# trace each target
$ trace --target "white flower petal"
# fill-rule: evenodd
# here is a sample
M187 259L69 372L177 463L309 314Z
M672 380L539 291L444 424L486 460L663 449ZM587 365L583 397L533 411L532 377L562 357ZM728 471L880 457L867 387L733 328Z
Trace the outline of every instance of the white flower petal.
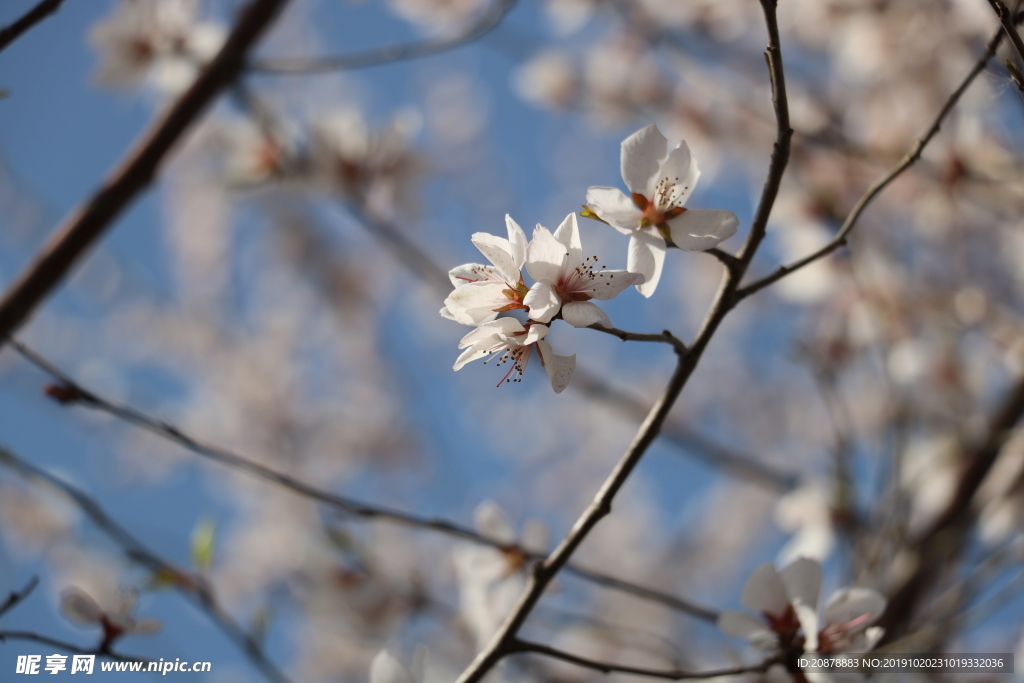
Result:
M526 269L537 282L556 284L566 267L568 250L566 246L560 242L543 226L537 224L527 251Z
M729 635L747 640L759 648L768 649L775 646L779 638L759 620L749 614L735 611L723 611L717 621L718 628Z
M682 140L677 147L669 153L668 157L660 169L653 186L649 188L650 194L644 194L648 198L657 203L659 209L666 210L670 208L684 206L686 201L691 194L700 174L696 161L693 159L687 144ZM659 183L663 183L661 188L656 187Z
M817 616L816 609L802 602L797 602L792 605L798 621L805 635L804 649L808 652L816 652L818 648L819 621Z
M494 318L496 309L501 308L511 303L504 293L508 286L503 282L483 281L466 284L458 287L445 299L444 304L456 321L468 325L479 325Z
M740 221L731 211L714 209L691 209L668 221L673 243L680 249L688 251L700 251L712 248L735 234Z
M505 220L508 233L508 238L511 249L511 254L518 270L521 269L525 261L528 240L522 228L512 219L510 215L506 214Z
M482 254L490 260L501 274L505 282L509 284L516 284L520 278L519 268L513 259L512 250L509 240L486 233L479 232L472 235L472 242L480 250Z
M587 301L581 302L570 302L562 306L562 313L563 319L571 325L578 328L590 327L590 325L597 324L607 327L612 327L610 320L606 314L594 303Z
M554 353L549 343L545 340L541 340L537 344L539 355L547 373L552 387L555 393L561 393L568 385L576 364L576 355L566 356Z
M578 227L576 213L572 213L567 216L556 230L553 236L561 243L566 246L568 253L567 264L574 267L583 262L583 255Z
M599 270L594 273L595 277L590 286L583 291L596 300L609 300L615 297L627 288L644 282L644 275L622 270Z
M499 318L499 319L482 324L465 335L460 341L459 348L465 348L469 346L477 344L485 340L492 339L496 341L510 336L517 332L523 331L523 326L515 318Z
M93 625L99 623L103 615L103 611L93 598L77 588L71 587L64 591L61 596L60 607L61 612L72 621L81 625Z
M741 598L741 604L754 612L779 616L784 614L789 605L789 598L774 566L770 563L765 563L756 569L745 586Z
M513 543L515 539L514 531L511 523L506 514L494 500L486 500L479 504L474 511L473 517L477 530L502 543Z
M627 260L627 268L629 272L638 273L644 276L644 283L635 286L644 297L650 297L654 292L660 280L665 257L666 246L664 241L658 234L645 230L634 233L630 239Z
M561 306L559 298L552 284L544 282L539 282L534 284L524 298L523 302L529 309L529 317L540 322L547 323L557 314Z
M468 348L460 354L453 366L453 371L459 371L468 363L484 357L488 355L488 350L472 347L471 347Z
M382 649L375 657L372 662L370 672L370 683L416 683L412 673L388 652Z
M534 324L529 327L526 337L516 337L519 341L519 345L524 346L535 343L547 335L550 329L547 325L539 324Z
M827 625L843 625L859 619L863 619L857 626L864 627L876 620L886 608L886 599L876 591L867 588L857 587L850 587L839 590L829 599L824 611L824 620Z
M144 635L148 635L156 633L160 631L163 626L159 620L151 618L145 618L134 622L129 631L134 634Z
M649 190L654 183L661 167L669 153L668 141L656 125L652 124L631 135L621 143L621 172L623 180L632 193L638 193L650 198Z
M779 572L779 577L791 602L800 602L808 606L813 610L817 609L822 579L821 565L816 560L805 558L799 558Z
M630 235L638 229L642 219L642 213L634 204L630 198L617 188L607 187L590 187L587 192L586 201L589 208L603 220L621 233Z
M550 535L547 526L542 520L532 519L527 521L523 528L520 541L523 547L529 550L540 553L546 552L549 546L550 540Z
M472 263L468 263L457 266L449 271L449 277L452 285L456 287L478 281L485 280L504 281L503 277L495 267L481 264Z

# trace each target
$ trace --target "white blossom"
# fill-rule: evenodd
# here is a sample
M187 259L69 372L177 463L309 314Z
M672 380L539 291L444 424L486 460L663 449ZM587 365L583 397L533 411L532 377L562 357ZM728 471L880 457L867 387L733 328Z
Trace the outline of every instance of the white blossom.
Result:
M501 318L483 324L464 336L458 348L465 349L452 368L459 371L466 363L483 358L497 357L499 366L510 362L510 367L498 384L508 381L520 381L535 345L548 375L552 387L556 393L561 393L568 384L575 366L575 355L565 356L555 354L547 341L543 339L549 332L548 326L538 323L528 322L525 326L514 318Z
M159 631L161 623L154 619L136 619L133 615L135 596L133 592L122 593L120 603L111 609L105 609L91 596L79 588L71 586L61 594L60 609L70 621L83 626L100 626L104 632L104 643L108 644L123 635L138 634L151 634Z
M683 207L701 174L685 142L681 141L675 149L670 150L668 141L656 126L652 124L631 135L621 145L621 175L632 196L626 196L620 189L608 187L590 187L587 193L588 208L599 218L630 238L627 267L630 272L643 274L646 280L636 287L646 297L654 293L661 276L666 249L669 243L683 250L696 251L709 249L735 234L739 221L731 211L716 209L687 209Z
M369 683L423 683L427 652L426 648L421 647L416 650L411 670L408 668L386 650L380 650L371 663Z
M102 56L95 80L102 86L117 88L137 87L147 80L159 91L169 93L180 91L191 84L199 68L217 53L225 38L224 28L217 22L198 19L198 3L194 0L120 0L113 15L93 27L89 39Z
M597 257L584 257L575 214L569 214L553 235L542 225L537 225L527 251L526 268L536 282L524 299L531 319L547 323L560 311L564 320L575 327L585 327L595 324L612 327L608 316L589 299L607 300L612 299L628 287L644 280L642 275L621 270L596 269Z
M508 239L480 232L472 236L473 243L490 262L491 266L472 263L458 266L448 273L455 289L445 301L445 307L440 311L443 317L468 325L477 325L494 319L499 312L524 308L523 301L527 291L520 271L526 258L527 240L524 232L510 216L506 215Z

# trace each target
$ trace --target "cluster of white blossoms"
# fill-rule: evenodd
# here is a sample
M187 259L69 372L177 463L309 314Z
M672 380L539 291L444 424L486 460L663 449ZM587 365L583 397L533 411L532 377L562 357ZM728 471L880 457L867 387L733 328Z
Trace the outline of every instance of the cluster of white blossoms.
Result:
M684 141L671 150L667 138L652 124L628 137L622 144L621 171L631 197L614 188L590 187L584 215L601 221L630 237L627 270L610 270L598 265L598 256L584 256L576 215L571 213L553 233L538 223L530 240L513 218L506 216L508 239L476 232L471 240L492 265L469 263L454 268L448 273L455 288L445 301L441 316L477 328L462 338L459 348L464 350L453 367L456 371L472 360L497 357L499 365L511 365L500 381L520 381L535 346L556 394L568 385L575 366L575 356L555 355L547 338L552 320L561 319L575 327L613 327L607 315L592 300L610 300L632 285L647 298L653 294L660 279L667 246L693 251L711 249L735 233L739 220L727 210L690 210L683 207L699 177L699 169ZM525 311L526 321L498 315L515 310ZM528 287L522 275L523 267L536 282Z
M796 674L813 683L836 680L859 681L863 677L853 672L841 673L800 672L795 663L801 654L865 653L871 651L883 636L883 628L872 625L886 608L886 599L876 591L860 587L848 587L836 591L826 603L822 618L818 617L818 603L822 580L821 565L815 560L800 558L778 572L772 564L765 564L756 569L744 588L740 603L759 614L760 618L742 612L726 611L719 616L718 625L724 632L747 640L758 649L781 654L784 664L774 665L769 674L770 681L794 680L789 674Z
M95 78L100 85L113 88L132 88L148 81L158 92L175 93L191 85L199 68L216 54L225 40L226 32L221 23L200 18L197 0L121 0L110 17L95 26L89 38L101 55L101 62Z
M112 609L105 609L90 595L80 588L72 586L61 594L60 609L68 619L81 626L90 627L99 626L102 630L102 648L108 647L117 639L125 635L140 634L151 634L160 630L161 624L155 619L136 619L133 614L137 594L127 591L122 593L118 602Z

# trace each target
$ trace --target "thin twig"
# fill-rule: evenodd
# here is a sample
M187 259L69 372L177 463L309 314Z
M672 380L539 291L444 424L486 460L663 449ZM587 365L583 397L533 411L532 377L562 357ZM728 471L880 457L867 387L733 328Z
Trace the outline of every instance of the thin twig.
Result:
M19 472L28 479L35 479L61 491L105 534L121 547L128 558L158 575L175 578L170 584L194 603L248 656L251 661L268 679L277 683L289 683L288 679L267 657L257 641L220 608L206 584L163 558L149 548L123 527L83 490L19 457L8 449L0 446L0 464Z
M202 457L273 483L293 492L329 506L357 519L385 521L409 527L437 532L502 551L511 551L531 559L543 559L543 555L514 544L487 536L470 527L437 517L425 517L384 506L370 504L335 494L311 485L225 449L204 443L168 422L155 418L129 406L113 402L82 386L61 370L16 339L9 339L9 345L31 363L58 381L60 385L48 388L48 393L57 400L66 403L75 403L102 411L137 427L173 442ZM664 605L704 620L714 622L718 616L716 612L673 595L572 564L567 570L579 577L596 584Z
M948 98L937 116L924 136L915 141L909 150L895 167L869 187L862 197L858 200L833 239L815 252L793 263L779 267L776 271L741 288L737 293L737 298L741 300L830 254L846 244L849 236L865 209L888 185L918 161L924 149L938 132L944 120L976 77L983 71L994 55L1003 37L1003 31L999 30L989 41L983 54L960 85Z
M735 295L739 282L763 238L768 220L788 160L792 133L790 125L776 14L776 0L761 0L769 36L766 58L768 63L772 85L773 103L778 123L778 132L763 193L750 233L738 258L740 262L736 268L728 271L696 337L686 353L681 356L667 386L646 417L629 447L606 479L590 504L577 520L570 532L544 561L534 566L524 591L491 640L463 672L456 683L475 683L481 680L506 656L515 651L519 631L551 582L601 520L610 514L615 497L657 436L669 412L693 373L705 349L724 318L736 303Z
M766 671L776 660L770 660L753 666L695 672L678 669L656 669L644 667L637 667L589 659L542 644L517 639L510 654L538 654L606 674L619 673L645 677L672 680L687 680L707 679Z
M35 632L18 630L0 631L0 642L7 640L15 640L30 641L48 645L57 649L75 654L86 655L94 655L98 657L106 657L120 661L137 661L144 662L153 660L139 656L125 655L101 648L86 648L78 645L39 634Z
M26 585L19 591L12 591L5 602L0 606L0 617L27 598L31 593L39 584L39 580L38 576L33 576Z
M16 21L0 30L0 53L25 33L38 23L59 9L65 0L42 0Z
M162 162L183 134L190 128L223 89L233 82L243 68L247 54L288 0L253 0L242 12L235 28L216 57L203 69L193 84L142 137L93 198L75 210L57 230L32 263L17 279L0 301L0 344L29 318L32 313L70 271L73 266L140 193L152 183Z
M685 354L687 350L685 344L671 333L668 329L659 334L629 332L617 328L604 326L598 323L588 326L590 328L616 337L623 341L654 342L666 343L672 345L677 354L681 356Z
M301 75L329 73L390 64L427 57L450 51L477 41L495 29L514 5L517 0L495 0L488 11L461 33L454 36L395 45L353 53L332 56L309 58L271 58L258 61L250 65L249 70L255 73L273 75Z

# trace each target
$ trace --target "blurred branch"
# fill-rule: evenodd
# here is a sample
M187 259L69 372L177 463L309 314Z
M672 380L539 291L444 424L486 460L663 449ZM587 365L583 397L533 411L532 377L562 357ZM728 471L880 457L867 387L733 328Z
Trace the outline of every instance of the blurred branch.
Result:
M65 0L42 0L20 18L13 23L0 30L0 53L25 33L48 16L56 12Z
M61 491L106 535L123 549L128 558L159 576L173 578L172 585L195 604L248 656L250 660L268 679L277 683L290 682L265 655L259 643L236 623L219 606L205 583L161 557L146 546L122 526L84 491L17 456L6 448L0 446L0 464L18 472L29 480L37 480Z
M33 576L26 585L19 591L12 591L2 605L0 605L0 617L27 598L31 593L39 584L39 580L38 576Z
M629 332L612 327L608 327L596 323L587 327L614 336L624 341L655 342L666 343L672 345L678 355L683 356L686 352L686 347L684 343L672 334L668 329L659 334Z
M162 162L177 142L222 90L234 81L243 68L247 54L288 0L253 0L241 13L239 21L218 54L201 72L193 84L141 138L92 199L75 210L56 231L32 263L17 279L0 301L0 344L25 321L66 275L79 259L142 191L152 183Z
M747 667L739 667L701 672L693 672L676 669L656 669L623 665L584 658L543 644L516 639L511 654L538 654L606 674L621 673L644 677L672 680L697 679L707 679L766 671L777 660L768 660L755 666Z
M914 541L910 550L916 551L917 563L915 571L892 592L888 607L880 622L886 629L886 640L900 636L907 626L921 598L937 580L945 567L961 553L974 513L971 504L976 492L991 469L1011 432L1024 415L1024 378L1018 378L999 406L982 438L963 457L964 466L951 501L930 526Z
M10 346L37 367L56 379L61 384L47 388L47 394L63 404L78 404L100 410L140 428L169 440L204 458L247 473L334 508L346 514L366 520L379 519L406 526L438 532L467 541L505 551L514 551L532 559L544 559L542 555L522 547L489 537L471 528L444 519L424 517L383 506L371 505L332 493L315 487L222 448L202 443L175 426L130 407L112 402L83 387L49 362L17 340L11 338ZM668 594L646 587L633 584L605 574L573 565L567 569L579 577L596 584L664 605L707 621L715 621L718 615L714 611ZM130 547L138 542L126 536L121 544Z
M741 300L816 261L830 254L847 243L848 236L867 207L890 183L918 161L924 149L939 131L942 123L967 89L975 79L985 68L994 55L1003 38L1003 31L999 30L989 41L983 54L957 89L950 95L925 135L917 140L899 163L884 176L871 185L855 205L832 240L815 252L791 264L779 267L775 272L743 287L737 293L737 299Z
M579 517L570 532L543 562L534 565L526 587L513 608L491 640L459 677L456 683L475 683L485 677L502 659L516 650L519 631L551 582L599 522L611 512L614 499L657 436L667 416L696 368L703 353L721 322L737 302L735 294L743 275L764 236L767 223L789 157L791 133L776 13L776 0L761 0L769 38L766 55L772 88L772 99L778 123L778 132L762 197L749 234L734 269L729 269L696 337L685 354L681 355L670 380L661 396L652 407L629 447L605 480L590 504Z
M489 9L477 21L455 36L400 44L353 53L331 56L308 58L284 58L259 60L250 65L249 70L256 73L275 75L321 74L390 64L432 56L453 50L479 40L496 28L515 4L516 0L495 0Z
M88 655L94 655L100 657L108 657L113 660L124 661L153 661L148 658L139 656L125 655L101 648L86 648L70 643L45 636L34 632L17 630L0 631L0 643L9 640L15 640L30 641L51 646L57 649L75 654Z

